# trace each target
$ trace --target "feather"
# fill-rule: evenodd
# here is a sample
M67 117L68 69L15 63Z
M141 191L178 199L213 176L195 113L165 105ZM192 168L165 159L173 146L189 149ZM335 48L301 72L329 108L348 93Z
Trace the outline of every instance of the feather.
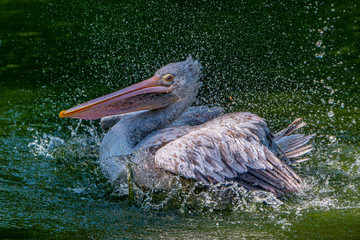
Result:
M287 158L292 158L300 156L312 150L311 145L305 145L313 136L311 135L307 136L299 134L293 135L289 135L306 124L299 119L295 120L290 126L274 136L269 131L264 120L256 115L249 113L231 113L219 117L194 128L189 132L161 147L155 154L155 163L164 170L187 178L191 178L208 183L220 182L226 180L231 180L242 183L253 188L265 189L279 195L288 192L298 192L301 188L301 180L286 162ZM286 151L277 150L276 139ZM181 168L173 166L184 166Z

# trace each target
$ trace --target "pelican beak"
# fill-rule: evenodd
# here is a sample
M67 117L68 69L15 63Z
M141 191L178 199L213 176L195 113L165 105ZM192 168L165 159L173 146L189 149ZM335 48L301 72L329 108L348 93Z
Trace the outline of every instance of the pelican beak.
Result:
M66 110L60 112L59 117L62 118L68 117L69 118L74 118L92 120L98 119L106 116L115 115L137 111L155 109L164 107L174 102L178 99L176 95L172 94L172 89L168 87L159 85L159 78L154 76L148 79L107 95L95 99Z

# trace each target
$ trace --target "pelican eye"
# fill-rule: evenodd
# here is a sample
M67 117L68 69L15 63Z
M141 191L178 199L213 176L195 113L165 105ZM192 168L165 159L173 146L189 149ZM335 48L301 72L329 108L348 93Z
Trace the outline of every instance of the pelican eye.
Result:
M174 76L170 74L167 74L163 76L163 78L166 82L170 82L169 83L173 81L174 77Z

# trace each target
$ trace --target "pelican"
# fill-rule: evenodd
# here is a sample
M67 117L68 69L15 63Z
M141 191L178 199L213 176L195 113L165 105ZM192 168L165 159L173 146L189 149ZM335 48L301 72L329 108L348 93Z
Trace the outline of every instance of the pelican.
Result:
M200 86L201 64L190 56L185 61L169 64L159 69L151 78L105 96L98 98L61 112L59 116L64 117L92 120L101 118L102 127L108 130L100 146L99 161L102 172L111 182L127 189L129 171L133 176L134 182L143 188L171 189L171 182L174 177L200 182L210 185L223 182L230 181L244 187L249 190L263 190L274 193L277 197L290 192L299 192L302 188L301 179L291 167L291 163L307 160L298 158L311 151L312 147L309 141L315 135L294 134L295 131L306 125L299 117L286 128L275 134L271 133L265 121L257 115L248 112L224 113L223 109L218 107L190 107L195 100ZM129 194L126 190L122 194Z

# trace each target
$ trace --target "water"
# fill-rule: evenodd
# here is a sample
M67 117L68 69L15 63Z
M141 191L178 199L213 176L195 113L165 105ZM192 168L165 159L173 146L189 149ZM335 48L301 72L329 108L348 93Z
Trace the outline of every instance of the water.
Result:
M360 177L359 46L359 4L353 1L295 1L289 2L253 1L187 1L182 3L174 1L101 2L97 1L32 1L0 1L0 234L1 238L105 238L152 239L156 238L197 239L325 239L360 238ZM220 105L231 111L251 111L267 119L269 125L275 131L284 127L297 117L302 117L308 124L304 132L317 134L314 144L316 149L310 156L311 160L298 166L297 171L304 180L305 189L302 193L277 200L266 194L250 193L225 210L218 210L216 203L207 196L183 200L176 206L170 205L178 200L178 194L168 195L168 202L153 203L151 194L135 203L126 199L118 198L98 168L98 148L104 134L96 121L92 122L57 118L60 111L149 77L159 68L169 62L183 60L189 53L200 59L204 67L203 85L197 104ZM190 200L199 202L198 207L192 207Z

